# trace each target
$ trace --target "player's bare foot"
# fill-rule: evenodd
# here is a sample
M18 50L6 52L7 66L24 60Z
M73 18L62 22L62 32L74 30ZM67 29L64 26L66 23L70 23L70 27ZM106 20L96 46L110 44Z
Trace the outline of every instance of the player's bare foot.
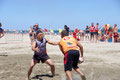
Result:
M28 78L26 78L26 80L31 80Z
M81 76L82 80L86 80L86 79L85 75L83 75Z

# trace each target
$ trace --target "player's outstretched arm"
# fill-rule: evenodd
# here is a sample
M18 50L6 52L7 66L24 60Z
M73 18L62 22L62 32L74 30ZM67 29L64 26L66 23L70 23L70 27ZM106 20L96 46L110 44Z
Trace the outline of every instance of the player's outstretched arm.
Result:
M53 42L48 39L46 39L47 42L52 45L59 45L59 42Z
M59 47L62 53L64 54L64 52L61 45L59 43Z

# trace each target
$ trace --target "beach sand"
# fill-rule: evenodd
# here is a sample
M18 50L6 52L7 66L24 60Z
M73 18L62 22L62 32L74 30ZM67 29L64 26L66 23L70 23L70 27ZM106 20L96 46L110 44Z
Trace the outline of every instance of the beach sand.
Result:
M120 80L120 44L118 43L91 43L88 41L81 41L83 42L79 42L83 45L84 49L84 54L85 60L83 63L79 64L79 66L81 70L85 75L87 79L88 80ZM4 37L0 39L0 80L25 80L28 69L30 67L30 63L33 55L33 51L31 50L31 46L30 42L29 37L28 35L15 35L9 34ZM55 66L55 77L53 78L50 77L51 74L49 66L45 64L40 63L35 66L31 75L31 80L66 80L66 76L64 70L63 58L64 58L63 54L60 51L58 46L54 46L47 44L47 52L50 57L53 61ZM45 36L52 41L58 41L60 40L60 36L54 36L50 35L51 36ZM73 80L81 80L79 75L73 70L72 72ZM14 40L12 39L13 37L14 39Z

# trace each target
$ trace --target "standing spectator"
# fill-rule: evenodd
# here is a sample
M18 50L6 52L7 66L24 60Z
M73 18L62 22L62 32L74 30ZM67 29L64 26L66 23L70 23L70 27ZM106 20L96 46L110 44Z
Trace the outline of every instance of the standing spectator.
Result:
M95 31L96 43L98 40L98 29L99 23L97 23L95 27Z
M89 28L90 27L86 26L86 40L89 40Z
M39 30L43 32L41 28L40 29L38 24L36 24L33 26L34 32L37 32Z
M34 39L36 39L36 32L39 30L43 32L41 28L40 29L38 24L35 24L33 27L34 35Z
M94 31L95 28L94 23L91 23L90 30L90 41L92 41L92 39L94 43Z
M118 32L118 29L117 24L114 24L114 28L113 32Z
M77 38L76 28L73 33L73 36L76 40Z
M73 33L73 37L77 40L79 41L80 40L79 37L79 31L76 27Z
M84 37L85 35L83 30L79 30L80 38L81 41L84 41Z
M0 37L1 39L4 35L4 30L1 28L2 24L0 22Z
M36 40L36 32L39 30L43 32L41 28L39 28L38 24L36 24L32 27L34 28L30 27L30 33L29 31L31 42L31 44L34 40L35 38Z
M30 25L30 30L29 34L31 42L34 40L34 32L33 34L34 31L32 27Z
M67 36L69 36L69 27L66 26L68 25L64 25L64 28L67 32Z

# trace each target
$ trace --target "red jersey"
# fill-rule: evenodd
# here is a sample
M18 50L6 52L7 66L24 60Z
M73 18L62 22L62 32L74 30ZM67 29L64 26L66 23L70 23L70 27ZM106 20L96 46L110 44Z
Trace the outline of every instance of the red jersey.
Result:
M98 26L95 27L95 32L98 32Z
M114 38L118 38L119 37L118 33L114 33Z
M77 36L76 38L76 32L73 32L73 36L76 40Z
M94 32L95 27L94 26L90 26L90 32Z

